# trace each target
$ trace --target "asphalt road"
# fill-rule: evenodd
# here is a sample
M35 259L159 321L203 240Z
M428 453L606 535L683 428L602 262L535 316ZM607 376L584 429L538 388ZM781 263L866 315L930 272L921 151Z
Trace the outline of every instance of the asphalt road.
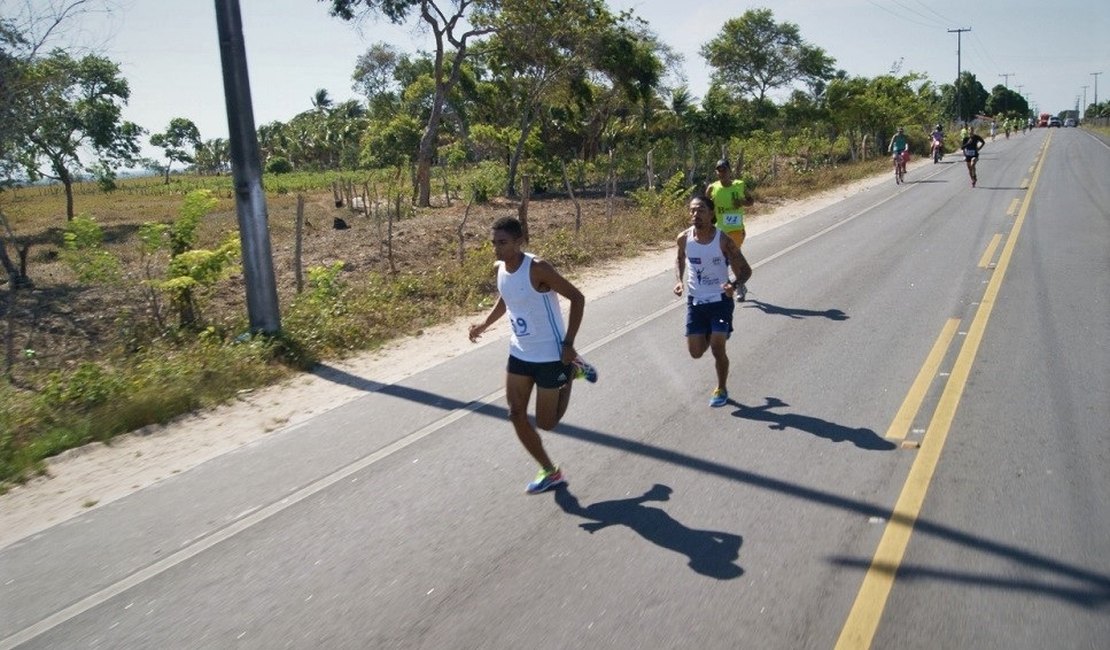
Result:
M567 471L570 487L538 496L522 494L535 471L510 431L502 391L505 345L485 345L390 386L332 371L333 380L365 389L362 398L0 550L0 648L833 648L1106 648L1110 633L1110 165L1110 146L1079 129L1043 129L986 145L975 190L956 156L911 170L906 185L886 184L749 240L743 248L755 268L747 303L737 306L728 407L709 409L713 362L689 359L683 338L684 306L670 293L674 275L666 272L589 303L578 346L602 372L597 385L578 384L564 424L544 436L549 452Z

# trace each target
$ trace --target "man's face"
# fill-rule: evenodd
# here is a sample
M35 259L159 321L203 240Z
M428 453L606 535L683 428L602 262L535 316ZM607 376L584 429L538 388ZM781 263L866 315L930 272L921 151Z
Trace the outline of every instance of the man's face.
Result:
M697 199L690 201L688 206L691 225L698 229L703 229L712 225L713 221L713 216L705 202Z
M500 261L507 261L515 259L519 256L521 247L521 238L515 237L506 231L500 230L491 230L491 241L495 254L496 259Z
M716 172L717 176L720 181L725 182L730 179L730 171L729 167L724 166L716 168Z

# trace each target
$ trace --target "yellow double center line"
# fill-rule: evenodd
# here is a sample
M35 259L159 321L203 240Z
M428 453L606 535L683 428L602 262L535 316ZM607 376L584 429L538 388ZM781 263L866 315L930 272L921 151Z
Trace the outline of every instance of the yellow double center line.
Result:
M1008 267L1046 157L1048 141L1045 142L1022 205L987 288L973 319L918 452L847 619L836 644L838 650L870 648L895 578L944 446L1002 282Z

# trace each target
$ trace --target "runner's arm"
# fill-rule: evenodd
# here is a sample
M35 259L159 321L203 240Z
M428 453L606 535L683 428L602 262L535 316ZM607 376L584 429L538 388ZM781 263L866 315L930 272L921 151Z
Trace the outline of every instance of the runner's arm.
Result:
M506 306L502 297L499 296L498 301L482 323L472 324L469 329L469 337L472 342L476 341L488 327L498 320L506 311Z
M729 283L733 288L737 288L741 285L745 284L750 278L753 271L746 259L742 254L739 248L732 239L726 236L721 238L721 242L722 252L728 260L735 277L733 281Z

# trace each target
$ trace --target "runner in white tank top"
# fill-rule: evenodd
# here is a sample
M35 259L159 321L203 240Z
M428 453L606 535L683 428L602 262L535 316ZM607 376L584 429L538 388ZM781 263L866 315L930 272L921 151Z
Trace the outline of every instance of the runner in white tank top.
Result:
M510 341L510 354L519 359L532 362L549 362L561 359L565 327L556 292L551 291L539 292L532 285L531 272L534 254L524 253L523 261L515 271L509 272L506 268L506 262L497 261L497 288L505 303L512 330Z
M691 227L678 235L676 264L678 280L672 292L680 296L687 290L687 313L686 334L689 352L692 358L700 358L710 349L714 358L717 383L708 403L713 407L722 407L728 403L727 381L729 366L726 346L728 338L733 329L732 322L735 305L731 299L736 289L744 285L752 275L752 269L731 237L723 237L713 224L714 209L712 200L702 195L693 197L688 205ZM733 270L734 280L728 277L728 266Z
M702 304L721 300L725 293L722 287L730 282L728 274L729 265L722 250L720 239L722 233L718 228L709 243L704 244L697 241L695 229L692 225L685 233L685 256L689 270L687 274L686 295L695 304Z
M524 239L522 224L514 217L504 217L493 223L491 239L497 259L498 301L482 323L470 325L469 332L470 341L476 341L485 330L507 313L511 319L512 331L506 377L506 397L509 407L509 417L520 442L541 467L535 480L526 486L528 494L539 493L566 482L563 473L548 457L536 426L549 431L559 423L569 404L573 378L582 377L593 384L597 379L597 371L577 355L573 344L583 316L585 300L581 292L555 270L551 264L523 251ZM571 305L565 328L556 293L566 298ZM529 419L527 410L534 387L536 391L535 427Z

